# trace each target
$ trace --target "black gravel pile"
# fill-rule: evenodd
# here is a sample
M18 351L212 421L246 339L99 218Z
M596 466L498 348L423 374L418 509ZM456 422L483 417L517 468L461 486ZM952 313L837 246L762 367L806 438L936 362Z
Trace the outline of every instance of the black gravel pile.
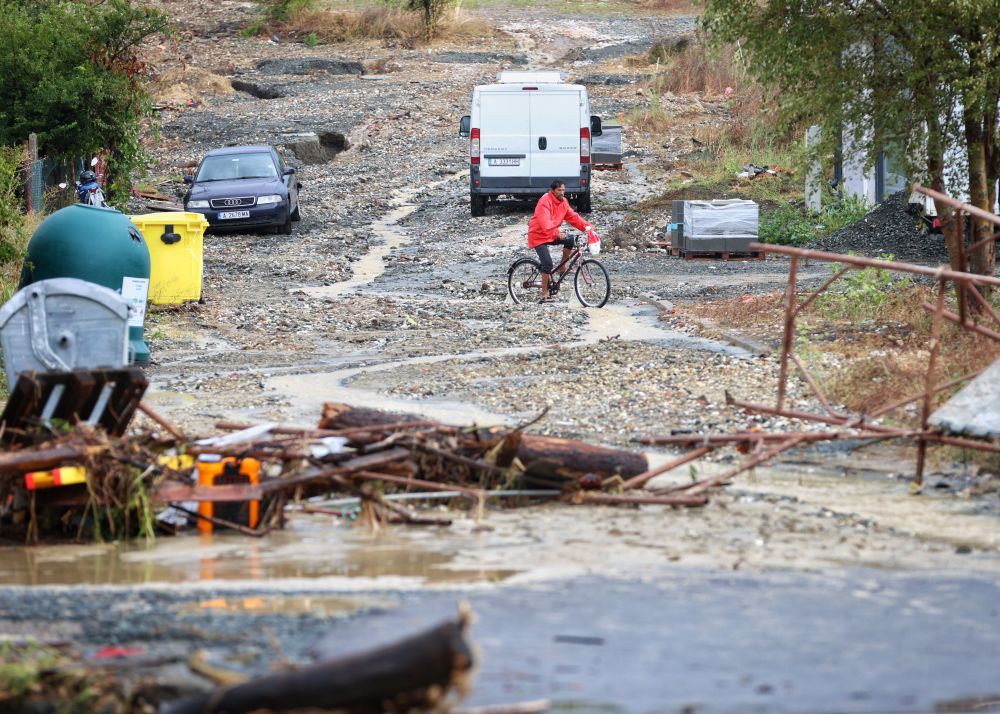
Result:
M809 248L839 253L853 252L859 255L876 258L883 254L892 254L896 261L930 265L936 265L947 262L948 258L943 236L929 235L918 224L919 219L907 213L906 194L901 192L890 197L860 220L812 244Z

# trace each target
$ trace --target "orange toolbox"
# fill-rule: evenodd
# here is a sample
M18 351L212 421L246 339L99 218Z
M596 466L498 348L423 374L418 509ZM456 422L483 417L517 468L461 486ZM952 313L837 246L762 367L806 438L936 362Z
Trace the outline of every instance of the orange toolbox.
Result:
M261 463L253 458L221 457L202 454L197 463L198 475L198 485L210 487L235 484L248 485L258 485L260 480ZM255 529L258 524L260 509L260 500L220 502L201 501L197 510L203 516L219 518ZM203 533L212 533L214 524L207 520L198 519L198 530Z

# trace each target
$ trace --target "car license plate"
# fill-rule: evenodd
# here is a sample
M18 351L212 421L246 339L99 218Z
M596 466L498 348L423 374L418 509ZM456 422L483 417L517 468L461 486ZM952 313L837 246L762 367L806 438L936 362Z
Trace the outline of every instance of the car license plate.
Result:
M490 158L488 161L488 165L493 166L520 166L520 158Z
M249 218L251 213L247 210L242 210L240 211L226 211L217 213L220 220L230 219Z

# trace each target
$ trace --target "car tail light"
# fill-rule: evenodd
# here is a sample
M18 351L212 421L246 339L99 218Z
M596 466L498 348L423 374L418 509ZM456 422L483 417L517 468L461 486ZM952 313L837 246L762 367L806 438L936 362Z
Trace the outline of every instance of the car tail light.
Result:
M580 160L581 164L588 164L590 161L591 148L590 141L590 132L589 128L583 127L580 130Z
M472 128L470 135L470 160L471 164L480 164L480 128Z

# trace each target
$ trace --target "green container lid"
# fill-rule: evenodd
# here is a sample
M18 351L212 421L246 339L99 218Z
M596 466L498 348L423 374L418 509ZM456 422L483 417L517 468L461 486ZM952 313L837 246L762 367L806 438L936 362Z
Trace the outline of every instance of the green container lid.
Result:
M121 293L125 277L150 280L150 254L142 234L126 215L114 209L80 204L74 204L53 213L39 225L29 242L21 277L21 288L37 281L55 278L76 278L100 285ZM143 326L129 326L129 341L134 363L143 367L149 363L150 356L148 347L143 340Z
M22 275L22 287L35 281L61 277L72 277L95 283L121 292L123 277L148 279L150 275L150 263L149 252L141 233L128 217L115 209L76 204L62 209L47 217L36 230L28 245L25 269Z

